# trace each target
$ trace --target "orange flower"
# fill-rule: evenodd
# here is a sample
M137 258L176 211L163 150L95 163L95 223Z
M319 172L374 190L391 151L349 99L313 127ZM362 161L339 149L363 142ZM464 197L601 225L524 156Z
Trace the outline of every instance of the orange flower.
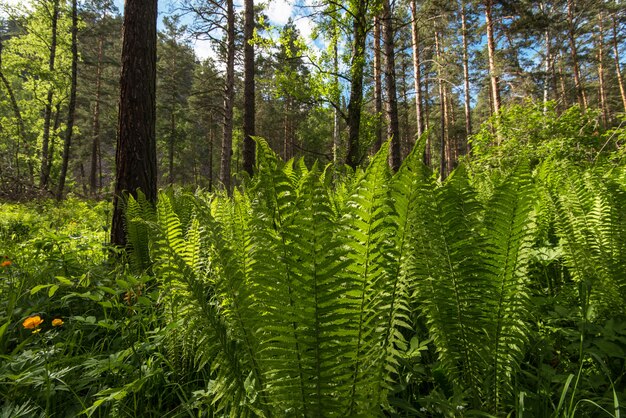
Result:
M27 329L34 329L38 328L40 324L44 322L44 320L38 315L37 315L26 318L23 323L23 327Z
M64 322L62 319L58 318L52 320L52 326L57 327L57 326L61 326L65 323Z
M13 263L9 260L6 260L1 263L0 264L1 267L7 267L11 265Z

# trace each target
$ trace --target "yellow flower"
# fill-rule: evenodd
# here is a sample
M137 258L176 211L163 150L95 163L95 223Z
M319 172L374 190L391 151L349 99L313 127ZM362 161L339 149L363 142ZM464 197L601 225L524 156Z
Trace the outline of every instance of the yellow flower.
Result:
M32 334L34 334L38 333L42 330L39 328L38 328L34 330L33 329Z
M40 324L44 322L44 320L38 315L37 315L26 318L23 323L23 327L27 329L36 329Z
M6 260L1 263L0 264L1 267L7 267L11 265L13 263L9 260Z
M64 322L62 319L58 318L52 320L52 326L57 327L57 326L61 326L65 323Z

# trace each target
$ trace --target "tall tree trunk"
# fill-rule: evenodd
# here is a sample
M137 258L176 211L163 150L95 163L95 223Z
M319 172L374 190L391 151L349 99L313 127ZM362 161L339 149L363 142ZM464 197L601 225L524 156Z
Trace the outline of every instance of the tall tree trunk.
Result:
M603 12L600 12L598 17L599 21L597 37L597 57L598 63L599 93L600 104L603 126L606 127L609 120L609 111L606 96L606 87L604 73L604 16Z
M615 66L617 79L620 91L624 111L626 114L626 92L621 74L618 43L617 24L617 20L614 12L612 15L612 40L614 56Z
M574 0L567 0L568 36L572 60L574 80L577 94L577 100L583 111L585 111L587 107L587 100L580 73L580 68L578 58L574 21Z
M333 113L333 163L336 167L339 163L340 135L340 118L339 107L341 103L340 85L338 75L339 71L338 50L338 36L336 28L336 33L333 42L333 59L334 85L337 91L336 96L334 99L336 103Z
M235 16L233 0L226 0L227 10L227 42L226 77L224 89L224 104L223 133L221 153L220 172L220 181L225 190L230 194L231 192L231 170L232 148L233 126L234 85L235 39Z
M124 11L123 36L121 62L120 93L116 158L116 178L113 204L114 208L111 232L111 244L122 246L126 244L126 237L124 228L123 201L126 194L137 195L137 190L141 191L149 202L155 202L157 197L157 174L155 129L156 125L156 41L157 0L126 0Z
M429 103L430 93L428 72L424 78L423 112L424 118L424 132L428 132L429 128L429 116L430 108ZM424 164L429 167L431 167L432 159L432 141L430 135L426 136L426 141L424 155Z
M567 96L567 92L565 79L563 65L563 55L559 52L559 66L558 70L559 78L559 84L561 97L562 107L563 109L567 109L569 106L569 102Z
M390 5L389 0L383 0L383 16L382 20L383 26L383 34L385 66L386 107L387 119L387 133L391 141L389 160L390 166L393 171L397 171L401 164L401 140L399 128L395 64L394 38L393 17Z
M374 72L374 88L375 120L375 140L372 152L376 153L382 145L382 122L381 118L382 112L382 93L381 60L381 23L379 17L374 17L374 35L373 33L374 42L373 66Z
M544 116L547 112L547 103L549 100L549 82L550 74L551 52L551 45L549 31L546 29L544 32L545 52L544 63L544 72L543 99L543 108Z
M447 176L447 157L446 148L448 147L447 132L447 109L445 87L442 72L442 60L441 43L440 39L441 35L437 30L435 33L435 48L437 71L437 78L440 103L440 123L441 127L440 144L440 176L443 181Z
M402 132L402 152L401 156L403 161L407 157L415 145L415 135L410 136L410 112L408 96L408 85L407 81L408 75L408 68L409 64L406 59L401 59L401 81L400 85L402 101L402 111L400 116L402 116L402 122L400 128L400 132Z
M465 0L461 0L461 21L462 27L463 65L464 91L464 101L465 123L466 147L466 153L469 154L471 150L471 145L469 141L469 138L472 133L471 106L470 99L469 63L468 48L468 36L467 32Z
M213 170L214 138L213 119L211 114L209 123L208 142L208 165L207 169L208 173L208 191L211 192L213 191Z
M49 151L50 141L50 130L52 115L53 87L50 85L47 95L44 116L43 135L41 153L40 187L45 190L48 186L51 163L51 152ZM51 39L48 69L52 77L55 69L57 38L57 32L59 9L59 0L53 0L53 7L51 25Z
M490 81L492 110L493 114L498 114L501 106L501 102L499 88L499 80L495 60L495 44L494 25L492 12L493 0L485 0L485 19L487 31L488 60Z
M412 42L413 62L414 78L415 100L416 121L417 137L420 138L424 132L424 117L422 103L421 78L420 44L419 32L417 22L417 5L416 0L411 0L410 4L412 17L411 27L412 33Z
M92 195L96 195L97 192L98 166L100 150L100 108L102 84L103 64L103 52L104 40L102 34L98 40L98 57L96 73L96 94L93 113L93 119L92 126L93 126L92 139L90 173L89 181L90 185L90 191Z
M172 107L170 117L170 131L168 149L168 183L171 187L174 182L174 149L176 138L176 123L175 110L173 105Z
M245 11L244 12L244 87L243 132L244 137L242 150L243 164L243 169L251 176L253 175L255 160L255 143L252 138L255 134L255 62L253 41L254 29L254 0L244 0Z
M65 135L61 170L59 177L59 182L56 196L57 200L61 200L63 196L65 184L69 162L75 117L77 81L77 68L78 60L77 41L78 22L77 13L77 0L72 0L72 17L71 40L72 63L71 66L71 79L70 94L68 110L68 115Z
M352 51L350 69L351 81L347 120L348 128L348 141L346 153L346 164L355 169L359 164L362 158L360 147L360 127L363 96L363 83L367 27L366 18L367 6L365 1L358 1L356 7L356 11L353 17L353 34Z

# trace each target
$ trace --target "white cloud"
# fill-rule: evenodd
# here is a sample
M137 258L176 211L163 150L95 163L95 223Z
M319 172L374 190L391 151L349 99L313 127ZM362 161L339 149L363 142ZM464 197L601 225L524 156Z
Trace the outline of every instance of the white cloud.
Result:
M266 13L271 23L278 25L282 25L286 24L288 20L293 14L293 4L288 0L270 0L267 8Z

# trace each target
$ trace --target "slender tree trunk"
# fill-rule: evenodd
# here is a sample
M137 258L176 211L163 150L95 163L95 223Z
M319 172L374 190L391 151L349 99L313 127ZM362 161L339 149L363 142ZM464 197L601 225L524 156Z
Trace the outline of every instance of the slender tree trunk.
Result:
M387 119L387 133L391 141L389 160L390 166L393 171L397 171L401 164L401 140L399 126L397 96L395 62L394 37L393 18L389 0L383 0L383 19L382 17L385 66L386 107Z
M551 45L549 31L546 29L544 32L545 51L544 66L544 72L543 99L543 108L544 116L547 112L547 104L549 100L549 81L550 73L551 51Z
M382 144L382 122L381 118L382 112L382 93L381 60L381 23L379 17L375 17L374 24L374 32L373 36L374 40L374 55L373 59L374 79L374 99L376 119L375 124L375 140L372 152L376 153L380 148Z
M360 127L363 96L363 83L365 56L367 26L366 21L366 4L364 0L357 2L357 9L353 19L353 34L352 53L350 69L351 81L350 96L348 106L348 114L347 118L348 130L348 139L346 159L346 164L355 169L359 164L361 160L360 139Z
M208 142L208 165L207 169L208 173L208 191L211 192L213 191L213 158L214 138L213 119L211 114L209 123Z
M429 119L430 105L429 107L430 92L428 72L424 78L424 94L423 98L424 132L428 132L430 124L429 123ZM432 141L430 135L426 136L426 141L424 155L424 164L429 167L431 167L432 159Z
M441 127L440 144L440 176L443 181L447 176L447 157L446 149L448 145L447 136L447 109L445 89L442 71L442 57L440 37L441 35L437 30L435 33L435 48L437 71L437 76L440 104L440 123Z
M56 196L57 200L61 200L63 196L65 184L69 162L75 117L77 81L77 68L78 60L77 41L78 22L77 13L77 0L72 0L72 18L71 41L72 62L71 67L71 78L70 95L68 111L68 117L66 127L66 133L64 141L64 145L61 170L60 172L58 188Z
M220 181L225 190L230 194L231 192L231 170L232 148L233 126L234 83L235 42L235 16L233 0L226 0L227 8L227 46L226 77L224 91L224 108L223 131L220 170Z
M174 183L174 149L176 138L176 123L175 110L173 105L172 107L170 117L170 131L168 149L168 183L171 187Z
M606 127L609 120L609 111L606 96L606 87L604 73L604 15L601 11L598 17L599 21L597 37L597 51L599 88L599 95L603 126Z
M567 92L563 66L563 58L562 54L559 54L559 66L558 70L559 78L559 84L561 92L561 97L562 107L566 110L569 106L569 102L567 96Z
M333 114L333 163L336 167L339 163L340 135L340 116L338 107L340 106L341 102L340 86L338 76L339 69L338 54L338 34L335 32L335 38L333 41L333 58L334 84L337 91L336 97L334 99L336 103Z
M402 101L402 111L401 113L402 121L400 129L403 138L402 143L402 152L401 156L403 161L407 157L415 145L415 135L410 135L410 128L409 115L410 113L407 86L408 70L409 62L405 59L401 59L401 81L400 85Z
M45 190L48 186L51 162L51 152L49 151L50 141L50 128L52 116L53 86L50 86L47 95L44 113L43 135L41 153L40 187ZM53 8L51 24L51 36L50 51L48 67L51 77L54 73L56 56L57 36L57 30L59 10L59 0L53 0Z
M620 64L618 43L617 26L617 20L614 12L612 15L612 40L614 56L615 66L617 79L620 91L624 111L626 114L626 92L623 81L621 73Z
M155 129L156 123L156 41L157 0L126 0L124 14L120 86L120 93L116 158L116 178L113 204L114 208L111 232L111 243L123 247L126 243L123 215L123 201L127 193L136 196L139 189L149 202L156 202L157 194L157 174Z
M485 19L487 31L488 60L490 80L492 109L493 114L498 114L501 106L501 102L499 88L499 79L495 62L495 44L494 25L492 13L493 0L485 0Z
M469 62L468 49L468 39L466 17L466 7L465 0L461 0L461 20L462 28L463 64L464 92L465 131L466 139L466 153L470 155L471 145L469 141L469 138L472 133L471 105L470 100Z
M243 121L243 133L244 137L242 150L243 164L243 169L251 176L253 175L255 160L255 143L252 138L255 134L255 62L253 41L254 29L254 0L244 0L245 11L244 14L244 98Z
M586 112L587 104L587 100L580 73L580 68L578 58L574 22L574 0L567 0L568 35L572 59L574 80L576 89L578 102L582 110Z
M416 0L411 0L410 4L412 16L411 28L412 30L412 43L413 61L414 79L415 99L416 121L417 137L420 138L424 132L424 117L422 103L421 78L420 44L419 32L417 22L417 7Z
M98 57L96 73L96 94L93 113L93 125L91 155L90 174L89 181L91 194L95 196L97 192L98 166L98 161L100 150L100 108L102 84L103 62L103 50L104 40L101 35L98 40Z

